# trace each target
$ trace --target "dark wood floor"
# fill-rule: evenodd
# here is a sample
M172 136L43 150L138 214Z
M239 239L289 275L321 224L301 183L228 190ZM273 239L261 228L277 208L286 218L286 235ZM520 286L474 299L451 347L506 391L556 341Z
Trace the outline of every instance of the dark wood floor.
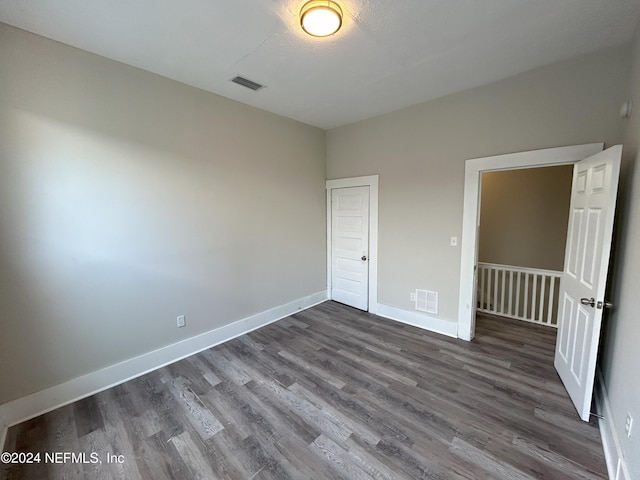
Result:
M4 465L1 478L20 479L61 478L186 479L400 479L439 478L579 479L607 478L598 426L580 421L552 365L555 330L514 321L478 318L476 339L471 344L399 324L331 302L326 303L139 378L9 429L5 451L85 453L87 463ZM120 455L119 462L107 463L107 454ZM101 463L90 463L94 451Z

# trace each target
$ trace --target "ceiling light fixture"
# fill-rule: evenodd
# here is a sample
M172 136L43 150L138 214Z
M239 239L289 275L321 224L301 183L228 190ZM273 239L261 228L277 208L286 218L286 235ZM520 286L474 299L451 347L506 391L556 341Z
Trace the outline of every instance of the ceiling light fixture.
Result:
M340 7L336 2L325 0L313 0L304 4L300 13L300 23L304 31L310 35L317 37L324 37L329 36L337 32L340 28L342 24L342 11Z

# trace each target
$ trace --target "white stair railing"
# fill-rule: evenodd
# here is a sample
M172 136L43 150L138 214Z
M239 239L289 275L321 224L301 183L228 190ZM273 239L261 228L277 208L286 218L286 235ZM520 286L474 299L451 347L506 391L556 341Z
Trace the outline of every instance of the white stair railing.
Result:
M557 328L557 312L559 283L563 272L487 263L478 263L477 278L477 311L545 325Z

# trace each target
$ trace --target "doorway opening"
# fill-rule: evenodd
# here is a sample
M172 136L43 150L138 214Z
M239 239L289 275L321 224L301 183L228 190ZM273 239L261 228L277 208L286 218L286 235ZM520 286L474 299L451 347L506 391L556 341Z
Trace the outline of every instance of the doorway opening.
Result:
M557 329L559 285L564 263L573 171L573 165L555 166L484 172L481 179L480 214L478 236L478 248L476 309L478 313L519 320Z
M559 165L572 165L583 159L602 151L604 146L601 142L583 145L554 148L473 159L466 161L464 191L463 224L461 246L461 262L458 331L458 338L469 341L473 339L475 332L475 320L477 296L476 285L476 268L478 257L478 235L480 215L479 209L482 173L487 172Z

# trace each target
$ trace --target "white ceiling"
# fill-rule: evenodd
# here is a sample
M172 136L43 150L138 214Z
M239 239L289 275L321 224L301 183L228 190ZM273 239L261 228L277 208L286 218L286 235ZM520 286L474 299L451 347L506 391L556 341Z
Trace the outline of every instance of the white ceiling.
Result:
M0 21L85 50L189 84L244 103L327 129L367 118L504 78L536 67L629 41L640 18L640 0L338 0L346 14L342 30L332 37L322 40L306 36L299 26L299 11L305 0L0 0ZM228 81L238 74L267 86L256 93Z

